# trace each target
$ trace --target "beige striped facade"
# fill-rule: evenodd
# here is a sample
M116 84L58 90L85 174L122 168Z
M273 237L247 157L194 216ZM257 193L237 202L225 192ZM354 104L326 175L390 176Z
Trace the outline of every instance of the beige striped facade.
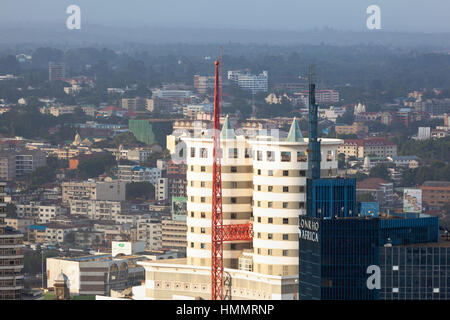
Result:
M210 266L211 248L211 222L212 200L212 176L213 146L212 139L190 139L186 138L187 176L187 256L188 264L200 266ZM221 160L222 178L222 207L224 224L233 224L246 223L251 220L252 212L252 183L253 175L251 158L245 158L246 141L242 136L232 140L222 140L222 150L223 156ZM251 248L251 241L234 241L225 243L223 247L224 267L229 268L238 268L238 259L243 249ZM237 149L237 158L235 155Z
M306 215L306 181L308 172L307 153L307 142L291 142L276 140L272 141L254 139L249 141L253 152L253 228L254 232L253 247L253 272L269 275L277 275L281 276L298 275L298 225L299 215ZM336 155L337 145L331 141L322 141L322 176L337 176L337 162Z
M283 139L275 139L268 137L249 139L239 135L235 139L221 140L222 154L222 184L224 225L231 224L253 222L254 238L252 242L246 241L224 242L224 268L238 268L238 259L244 249L253 248L253 271L261 274L283 276L298 274L298 216L306 214L305 194L307 171L307 138L299 142L288 142ZM212 150L213 144L211 138L199 138L187 137L182 140L186 143L187 181L187 261L188 265L210 266L211 240ZM333 177L337 175L337 148L341 141L337 139L322 139L322 177Z

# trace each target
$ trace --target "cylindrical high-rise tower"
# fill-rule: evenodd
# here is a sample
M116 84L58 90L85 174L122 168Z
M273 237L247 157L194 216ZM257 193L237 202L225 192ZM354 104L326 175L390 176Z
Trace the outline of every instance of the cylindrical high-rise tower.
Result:
M181 139L186 143L187 185L187 259L189 265L209 266L211 262L211 212L213 141L210 132L205 132L198 137L186 137ZM222 129L220 138L222 151L221 165L222 175L222 197L223 225L248 223L251 219L252 213L251 201L252 197L252 162L243 136L236 136L227 117ZM238 259L243 249L251 248L251 241L228 241L223 244L223 266L227 268L238 268Z

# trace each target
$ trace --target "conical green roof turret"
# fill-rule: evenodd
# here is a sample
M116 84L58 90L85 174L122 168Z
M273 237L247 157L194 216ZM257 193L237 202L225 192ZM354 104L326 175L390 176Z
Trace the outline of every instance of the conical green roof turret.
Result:
M294 118L290 128L286 141L291 142L300 142L304 141L302 134L297 121L295 117Z
M223 139L236 139L236 136L233 128L229 119L228 115L227 115L224 123L221 130L220 138Z

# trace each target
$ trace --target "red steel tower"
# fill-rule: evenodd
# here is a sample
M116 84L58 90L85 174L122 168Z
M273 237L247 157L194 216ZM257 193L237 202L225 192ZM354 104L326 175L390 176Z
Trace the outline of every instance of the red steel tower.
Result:
M212 199L211 252L211 296L212 300L223 300L223 224L222 201L221 165L220 144L220 115L219 92L219 75L218 68L219 62L215 60L215 82L214 105L213 142L213 156L212 187Z
M253 238L252 225L250 222L247 224L239 224L223 225L222 196L221 166L220 141L220 121L221 107L219 99L219 87L219 75L218 68L219 62L215 60L215 80L213 134L213 160L212 183L212 206L211 229L211 300L223 300L223 241L251 240Z

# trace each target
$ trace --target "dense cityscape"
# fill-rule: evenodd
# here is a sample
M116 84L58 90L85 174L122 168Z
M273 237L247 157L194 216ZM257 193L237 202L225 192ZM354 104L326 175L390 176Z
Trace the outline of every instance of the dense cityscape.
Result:
M311 44L281 45L231 42L204 44L157 44L77 45L60 43L0 45L0 300L449 300L450 292L450 44L404 47L382 44Z

